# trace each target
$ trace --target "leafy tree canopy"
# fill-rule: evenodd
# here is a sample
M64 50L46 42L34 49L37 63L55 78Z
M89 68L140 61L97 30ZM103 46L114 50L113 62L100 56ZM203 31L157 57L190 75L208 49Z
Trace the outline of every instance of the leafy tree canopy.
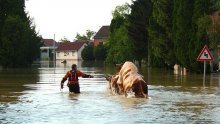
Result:
M75 40L91 40L91 39L94 35L96 32L90 30L86 30L86 33L82 35L81 36L78 32L77 34L75 38L77 39Z
M37 59L39 57L40 49L41 37L35 31L35 27L31 20L27 15L24 10L25 6L25 1L23 0L1 0L0 3L0 56L0 65L6 68L9 67L27 67L31 65L33 61Z

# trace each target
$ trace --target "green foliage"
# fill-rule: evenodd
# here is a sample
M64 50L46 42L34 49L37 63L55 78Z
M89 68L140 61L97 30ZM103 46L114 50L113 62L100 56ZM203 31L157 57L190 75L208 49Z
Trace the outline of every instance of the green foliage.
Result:
M94 48L92 45L88 45L87 47L86 45L81 54L82 55L82 59L85 60L94 60L95 59L93 54Z
M220 1L218 0L217 0L216 5L215 3L216 9L220 9Z
M94 54L95 60L105 60L106 59L107 51L107 49L103 46L105 45L100 44L94 48Z
M208 31L211 24L211 21L210 16L206 15L209 14L213 11L213 5L212 1L200 0L194 0L194 5L193 3L194 8L192 12L193 13L192 18L192 28L191 42L190 42L188 47L189 51L188 50L189 61L188 68L195 71L202 72L203 68L202 64L200 62L196 62L196 59L198 55L204 46L205 45L210 45L210 41L208 37Z
M208 38L210 42L210 49L217 49L217 48L220 43L220 39L219 41L220 37L220 22L215 23L217 24L211 26L210 28L209 26ZM210 21L209 19L209 23L210 25Z
M65 37L61 39L60 38L60 42L71 42Z
M173 32L174 50L174 51L176 54L177 59L177 63L183 66L188 68L189 62L189 55L188 48L189 50L189 45L192 39L191 40L192 34L192 18L193 12L192 14L193 8L193 1L189 0L184 0L180 1L178 0L174 0L174 15Z
M130 12L130 8L128 3L124 3L126 4L120 6L116 6L116 7L112 14L113 18L113 20L116 18L120 17L125 18L126 18L126 17Z
M127 15L130 9L127 4L124 5L116 7L116 9L113 13L113 17L114 17L111 22L110 29L110 36L107 43L106 42L106 46L108 50L108 52L106 60L107 63L122 63L129 60L133 60L134 57L133 50L134 49L133 44L129 38L128 37L127 28L126 30L127 20Z
M125 21L124 17L120 16L119 17L115 17L115 18L111 20L110 30L110 34L111 34L115 32L115 30L116 30L122 26L120 25L124 25ZM110 36L111 36L112 35L110 35Z
M140 63L142 59L147 58L149 48L148 50L149 43L148 45L149 39L148 32L147 30L149 22L149 19L152 12L152 5L150 0L135 0L137 1L133 1L133 3L131 6L131 12L128 17L128 27L127 25L128 35L129 37L134 44L134 53L135 59L139 61L139 63Z
M127 35L126 28L125 26L121 26L120 28L116 29L115 29L114 33L111 34L109 41L107 45L109 49L108 52L107 59L106 57L106 62L111 63L122 63L129 60L132 61L134 57L133 52L133 48L134 48L133 44L129 39Z
M85 47L82 52L82 59L85 60L105 60L107 52L106 48L104 47L105 46L100 44L94 48L93 45L91 45L85 46Z
M77 39L75 40L90 40L91 38L96 32L90 30L86 30L86 35L82 34L84 35L80 35L78 32L75 38Z
M128 60L135 60L139 61L144 60L150 61L148 55L150 55L150 60L152 65L159 67L167 66L171 66L176 63L188 69L193 71L200 72L203 68L200 62L196 62L196 58L205 44L209 46L211 50L216 50L220 40L220 28L219 24L215 25L212 24L209 16L219 8L219 0L137 0L130 6L129 11L122 12L127 7L117 7L113 14L113 18L111 22L110 29L110 35L109 40L106 46L108 49L108 51L106 62L119 63Z
M2 29L1 35L2 37L1 39L2 43L2 47L0 50L0 58L1 62L0 64L4 67L22 67L29 66L32 64L33 60L35 60L39 52L40 42L40 38L37 37L35 32L34 29L30 29L29 24L25 23L19 16L8 16L8 18L6 18L5 23Z
M95 31L87 30L86 31L86 35L88 40L89 40L93 37L96 32Z
M87 40L88 38L84 35L80 35L78 32L75 38L77 39L75 40Z
M0 65L4 67L26 67L31 65L34 60L38 57L39 57L40 43L41 39L35 31L35 28L32 23L30 18L27 15L24 10L25 6L25 1L23 0L1 0L0 3L0 34Z
M151 51L151 65L154 66L161 66L166 64L173 65L175 64L175 56L173 50L173 43L171 35L172 23L172 13L173 9L172 0L152 0L153 8L152 16L151 17L149 26L148 30L149 32ZM161 64L155 64L155 60L156 61L159 60Z
M208 31L211 24L210 21L210 17L206 15L211 13L216 10L215 9L215 1L199 0L183 0L185 1L174 0L173 20L172 39L174 43L174 51L176 54L177 59L177 63L191 70L200 72L202 71L202 67L201 63L197 62L196 63L196 59L201 50L205 44L209 46L210 45L210 41L208 37Z

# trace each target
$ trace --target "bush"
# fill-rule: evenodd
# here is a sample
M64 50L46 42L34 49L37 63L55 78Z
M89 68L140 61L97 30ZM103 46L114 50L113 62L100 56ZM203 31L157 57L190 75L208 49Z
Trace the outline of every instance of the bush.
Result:
M103 46L105 45L99 44L98 46L94 48L94 54L95 60L105 60L107 53L107 49Z
M91 45L87 45L89 46L85 46L85 48L83 50L81 56L82 54L82 59L85 60L94 60L95 59L93 53L93 49L95 48Z

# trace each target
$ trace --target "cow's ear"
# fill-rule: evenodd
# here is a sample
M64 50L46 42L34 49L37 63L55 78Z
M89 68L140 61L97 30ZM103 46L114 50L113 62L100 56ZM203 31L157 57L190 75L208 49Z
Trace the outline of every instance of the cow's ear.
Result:
M142 79L141 84L142 88L144 93L148 95L148 88L147 83L143 80Z

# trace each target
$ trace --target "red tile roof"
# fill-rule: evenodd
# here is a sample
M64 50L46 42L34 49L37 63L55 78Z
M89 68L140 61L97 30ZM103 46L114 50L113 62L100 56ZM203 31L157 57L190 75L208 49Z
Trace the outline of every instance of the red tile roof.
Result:
M78 41L74 41L76 42L64 42L60 43L57 49L55 50L58 51L70 51L74 50L78 51L86 42Z
M107 38L109 35L110 30L110 26L102 26L96 34L95 33L94 39L105 38Z
M57 42L52 39L43 39L42 42L43 42L43 46L50 47L50 46L54 46L54 42L55 42L55 46L59 45L58 44Z

